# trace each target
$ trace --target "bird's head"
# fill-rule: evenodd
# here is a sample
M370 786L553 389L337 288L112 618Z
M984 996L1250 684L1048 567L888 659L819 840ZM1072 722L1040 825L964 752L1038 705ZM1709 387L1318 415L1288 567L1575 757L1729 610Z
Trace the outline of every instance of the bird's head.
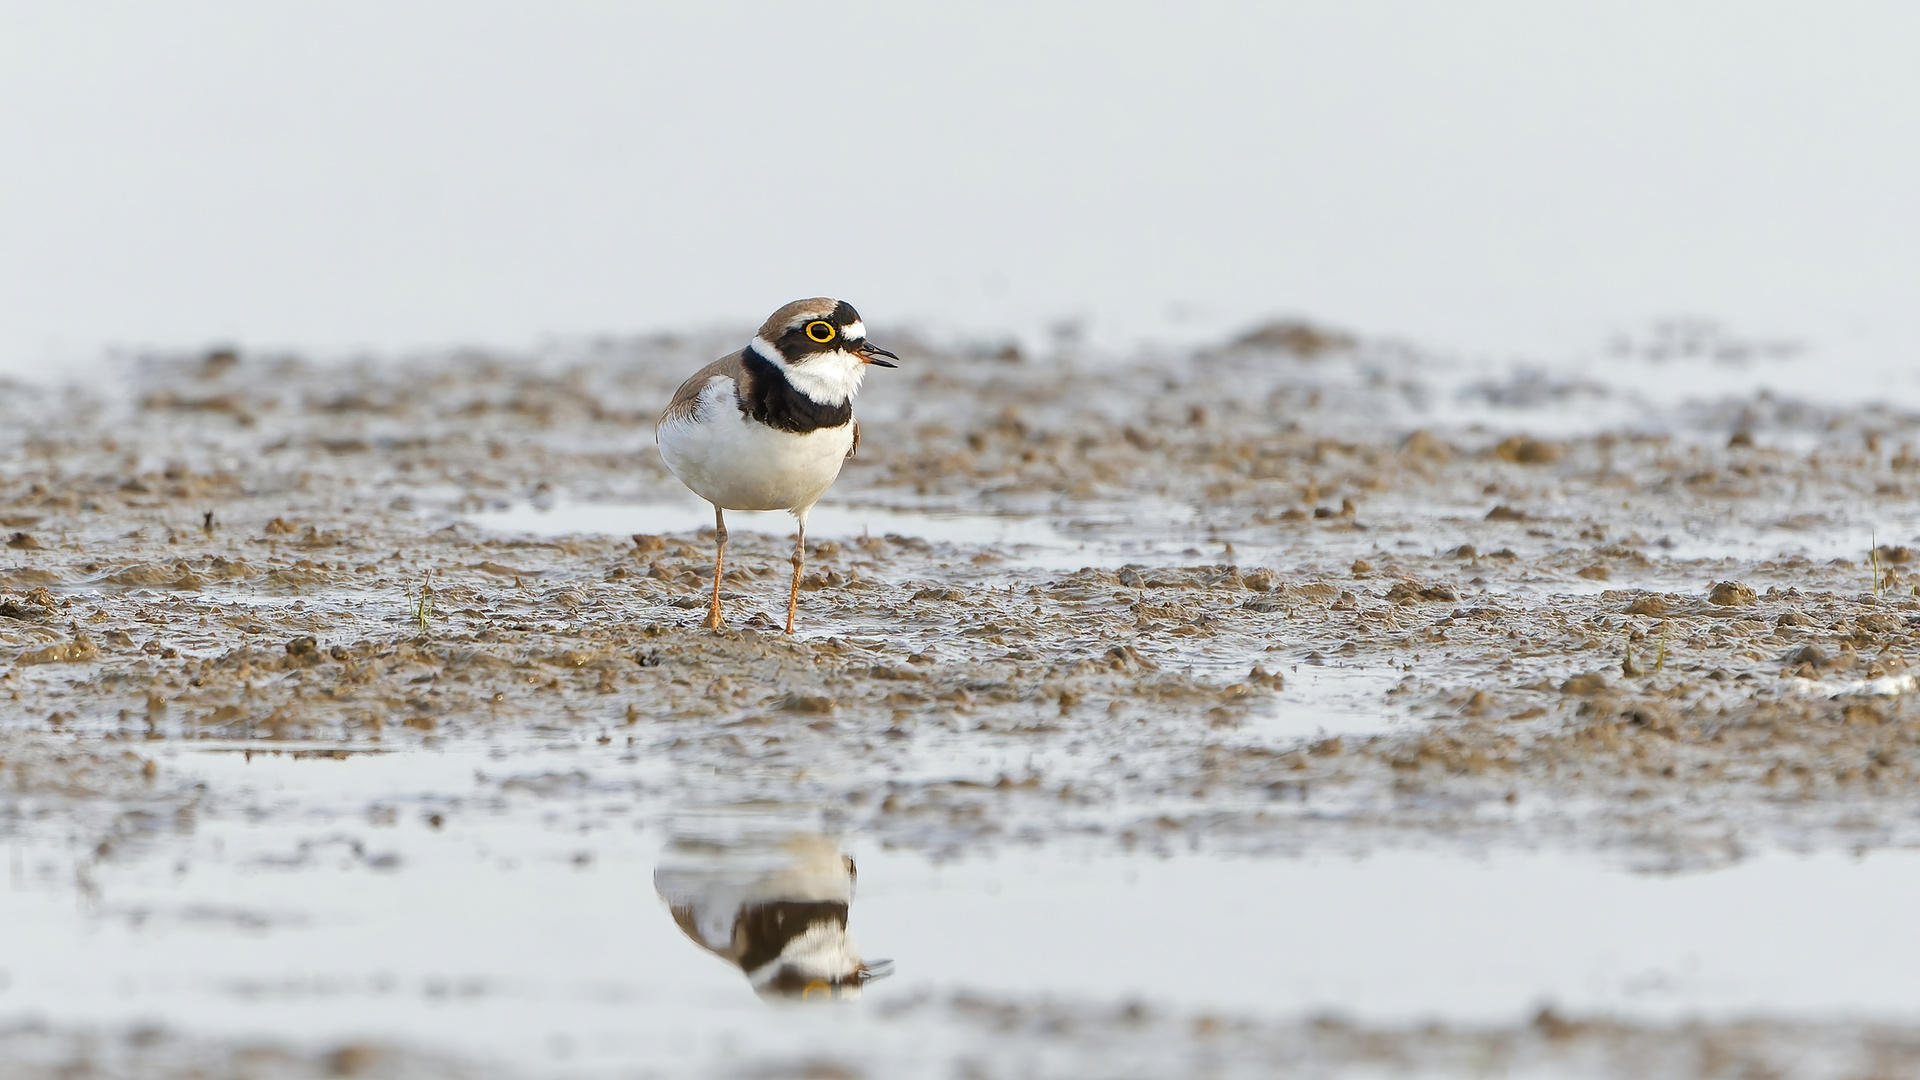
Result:
M793 385L817 401L833 405L851 398L858 389L869 365L893 368L898 356L869 342L861 315L847 302L826 297L795 301L780 308L763 324L749 348L782 371Z

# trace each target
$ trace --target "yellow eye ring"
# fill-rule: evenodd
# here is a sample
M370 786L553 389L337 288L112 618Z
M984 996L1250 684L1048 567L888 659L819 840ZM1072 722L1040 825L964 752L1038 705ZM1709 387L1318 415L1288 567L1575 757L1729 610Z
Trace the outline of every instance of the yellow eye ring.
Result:
M837 335L837 329L829 322L822 320L815 320L806 325L805 332L809 339L817 343L823 344L833 341Z

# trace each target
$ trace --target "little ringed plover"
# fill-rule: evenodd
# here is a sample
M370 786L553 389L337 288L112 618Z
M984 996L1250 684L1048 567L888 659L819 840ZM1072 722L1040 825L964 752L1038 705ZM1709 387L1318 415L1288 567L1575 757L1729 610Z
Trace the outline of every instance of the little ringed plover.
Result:
M681 384L656 426L656 441L666 465L682 482L715 507L716 555L712 599L704 626L723 627L720 591L727 533L724 510L789 510L798 521L786 631L792 634L805 553L805 527L809 511L831 485L860 442L851 404L869 364L895 368L898 357L869 343L860 315L846 302L824 297L793 301L772 314L747 347L703 368Z

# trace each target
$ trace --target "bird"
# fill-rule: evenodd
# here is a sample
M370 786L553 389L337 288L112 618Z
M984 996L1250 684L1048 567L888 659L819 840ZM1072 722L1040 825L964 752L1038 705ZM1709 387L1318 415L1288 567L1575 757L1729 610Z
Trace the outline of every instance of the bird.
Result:
M724 511L789 510L798 522L785 632L792 635L805 557L805 531L808 514L858 448L860 436L851 405L869 366L896 368L898 356L869 342L861 315L847 302L827 296L786 303L769 317L746 347L701 369L681 384L656 424L656 444L667 467L687 487L714 507L716 548L711 602L703 627L724 628L720 591L727 538Z

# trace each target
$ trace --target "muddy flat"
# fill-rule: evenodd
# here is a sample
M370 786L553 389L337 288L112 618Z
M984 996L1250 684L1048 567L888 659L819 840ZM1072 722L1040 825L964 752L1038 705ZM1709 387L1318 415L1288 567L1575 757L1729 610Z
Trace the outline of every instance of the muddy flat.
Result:
M796 635L782 634L792 519L733 514L722 631L700 629L714 552L709 512L664 469L651 424L683 375L734 346L716 336L573 343L536 355L466 354L329 363L230 352L132 361L105 386L9 388L0 437L1 834L11 875L0 895L0 1058L13 1076L1376 1076L1920 1076L1920 819L1915 657L1920 638L1920 415L1888 405L1824 406L1745 391L1683 396L1641 392L1720 358L1624 357L1608 372L1476 374L1416 348L1285 322L1197 351L1119 356L889 340L903 364L868 381L859 452L813 518ZM803 912L819 946L864 975L768 983L756 911Z

